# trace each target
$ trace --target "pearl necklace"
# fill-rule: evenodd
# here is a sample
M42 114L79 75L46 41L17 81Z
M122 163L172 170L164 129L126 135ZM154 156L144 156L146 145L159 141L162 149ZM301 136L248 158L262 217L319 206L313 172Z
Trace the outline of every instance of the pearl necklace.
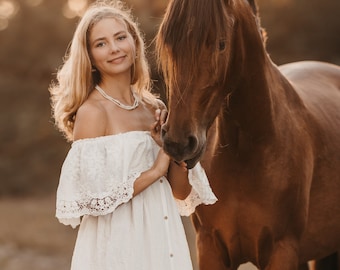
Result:
M114 103L121 108L127 110L133 110L137 108L139 104L139 101L134 92L132 90L132 96L133 94L134 101L133 105L129 106L129 105L122 104L121 102L116 99L115 99L107 94L106 93L103 89L98 86L100 85L96 85L95 88L103 97L110 101Z

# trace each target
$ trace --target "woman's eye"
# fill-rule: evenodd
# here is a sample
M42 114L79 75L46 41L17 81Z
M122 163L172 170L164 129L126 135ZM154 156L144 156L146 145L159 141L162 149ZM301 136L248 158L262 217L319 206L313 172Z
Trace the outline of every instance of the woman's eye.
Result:
M121 35L123 36L120 36L116 39L121 40L127 39L125 38L128 36L125 35Z
M105 46L105 43L103 42L99 42L101 43L97 43L95 47L101 47Z

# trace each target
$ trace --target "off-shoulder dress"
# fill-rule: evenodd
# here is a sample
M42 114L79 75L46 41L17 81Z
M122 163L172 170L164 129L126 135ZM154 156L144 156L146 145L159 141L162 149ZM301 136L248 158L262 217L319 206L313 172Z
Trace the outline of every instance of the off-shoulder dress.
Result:
M133 184L142 172L147 170L153 165L160 147L154 142L149 131L131 131L125 133L81 140L73 142L62 167L57 193L56 216L63 224L75 227L80 225L72 260L71 270L192 270L190 255L180 215L190 215L198 204L213 204L217 200L211 189L205 173L199 163L189 171L189 179L192 189L190 195L183 201L176 200L172 194L171 188L166 178L162 177L138 195L133 198Z

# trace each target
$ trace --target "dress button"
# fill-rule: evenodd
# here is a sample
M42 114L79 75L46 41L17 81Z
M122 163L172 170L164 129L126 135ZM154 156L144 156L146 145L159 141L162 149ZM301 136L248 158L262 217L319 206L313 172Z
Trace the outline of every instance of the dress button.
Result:
M166 216L164 216L164 219L167 220L169 218Z
M174 256L171 252L170 255L171 258L174 257Z
M160 183L163 183L163 180L161 178Z

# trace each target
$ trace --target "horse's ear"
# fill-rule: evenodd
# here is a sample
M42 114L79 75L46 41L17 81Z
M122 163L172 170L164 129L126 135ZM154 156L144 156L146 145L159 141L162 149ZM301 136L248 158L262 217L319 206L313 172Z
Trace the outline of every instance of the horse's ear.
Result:
M247 1L251 7L253 11L253 12L256 16L258 14L258 10L257 5L255 0L247 0Z

